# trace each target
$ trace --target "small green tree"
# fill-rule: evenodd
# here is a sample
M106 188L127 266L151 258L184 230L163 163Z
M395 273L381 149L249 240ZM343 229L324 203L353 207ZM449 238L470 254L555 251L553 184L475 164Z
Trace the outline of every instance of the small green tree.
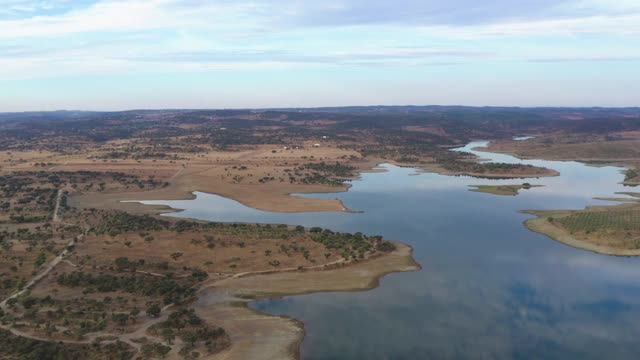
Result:
M172 345L175 338L175 333L173 329L169 328L164 328L161 333L162 338L169 344Z
M130 263L127 257L119 257L114 261L117 269L119 270L123 270L129 267Z
M157 317L160 315L161 311L161 309L159 305L155 303L152 303L146 310L146 314L151 317Z
M189 331L185 331L180 336L182 340L188 348L193 348L198 340L198 336L195 332Z
M129 315L127 314L119 313L115 313L111 315L111 317L112 321L116 322L119 326L125 326L128 320L129 320Z
M40 252L34 262L34 267L37 268L44 264L46 260L46 256L44 252Z

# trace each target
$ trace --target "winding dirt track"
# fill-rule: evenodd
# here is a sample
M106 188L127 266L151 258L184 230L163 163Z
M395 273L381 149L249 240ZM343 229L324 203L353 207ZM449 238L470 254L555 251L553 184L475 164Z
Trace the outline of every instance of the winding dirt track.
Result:
M59 220L59 211L62 195L62 190L60 189L58 189L57 194L56 203L53 214L52 219L53 222L58 222Z
M27 291L40 280L49 274L51 270L63 260L64 256L68 254L70 246L74 245L76 241L81 239L84 235L83 233L76 238L72 238L60 254L47 264L43 270L29 281L23 288L23 289L15 293L4 300L0 304L0 309L6 310L7 302L11 299L16 298L23 294ZM59 211L62 193L62 190L58 190L57 199L52 218L53 223L60 223L59 218Z
M141 345L131 340L145 336L155 341L163 342L160 340L146 335L147 329L157 323L166 320L168 316L168 309L173 305L171 304L164 307L161 311L161 315L156 318L146 318L143 324L135 332L123 334L118 334L99 332L85 334L85 339L81 340L72 340L64 339L55 341L72 344L88 344L100 337L109 337L115 339L104 342L114 342L118 340L122 341L134 347L134 349L139 350ZM69 241L61 253L52 260L43 268L41 272L31 279L22 289L0 302L0 309L7 311L9 300L17 298L28 291L39 281L48 275L60 262L64 261L75 267L77 266L64 258L69 253L69 249L85 236L83 233ZM0 328L10 331L14 335L40 341L52 341L52 339L42 337L27 333L8 325L0 324ZM57 195L56 203L52 217L52 223L64 224L59 217L61 199L63 191L59 189Z

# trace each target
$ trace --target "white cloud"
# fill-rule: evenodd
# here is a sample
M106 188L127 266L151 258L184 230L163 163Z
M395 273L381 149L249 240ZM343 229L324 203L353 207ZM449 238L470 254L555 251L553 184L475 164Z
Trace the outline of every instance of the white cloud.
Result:
M442 37L461 39L466 39L512 37L530 37L534 36L541 37L590 35L628 35L635 36L640 35L640 14L629 14L631 15L597 16L563 19L511 22L483 25L458 27L446 26L429 26L420 28L420 32Z
M253 6L246 4L219 3L210 5L204 4L191 7L179 6L179 2L175 0L138 0L132 1L111 0L99 2L86 8L72 11L61 15L43 16L35 16L23 19L0 21L0 37L7 38L36 37L51 37L72 34L79 34L95 32L127 32L145 30L160 30L164 29L177 31L186 29L217 30L225 30L235 32L243 32L242 27L248 25L241 20L247 12Z
M638 34L640 30L640 5L635 1L608 2L603 0L559 1L555 7L553 1L544 1L528 14L516 7L506 6L509 10L499 10L504 0L488 1L485 5L463 6L470 0L457 0L446 6L438 5L432 1L410 1L388 5L386 1L336 1L320 4L316 2L285 0L225 1L196 1L184 2L176 0L103 0L85 8L76 9L61 15L41 16L36 15L21 19L0 21L0 37L9 38L32 37L46 37L93 32L121 32L147 30L202 31L219 31L225 34L254 34L259 31L292 31L296 28L330 25L337 26L362 26L387 24L393 26L422 28L440 35L469 36L476 34L487 36L546 34L627 33ZM9 8L39 9L55 6L49 3L18 0L11 0ZM343 18L336 24L332 18ZM386 15L379 13L387 9Z
M500 9L511 0L495 0L480 4L473 0L454 0L447 4L433 0L409 0L390 4L381 0L346 0L326 2L299 0L220 0L216 1L144 0L103 0L55 15L42 15L42 10L66 8L78 2L62 0L52 1L0 0L8 8L22 9L30 15L17 19L0 20L0 78L9 79L112 73L187 71L285 68L336 65L362 65L417 66L460 63L467 61L563 61L591 59L638 59L640 50L631 46L613 54L606 43L589 51L569 47L561 53L543 45L534 45L537 38L569 38L585 35L637 37L640 33L640 12L635 1L622 0L615 2L600 0L526 2L521 8ZM491 44L502 39L516 39L545 56L532 56L521 48L495 48Z

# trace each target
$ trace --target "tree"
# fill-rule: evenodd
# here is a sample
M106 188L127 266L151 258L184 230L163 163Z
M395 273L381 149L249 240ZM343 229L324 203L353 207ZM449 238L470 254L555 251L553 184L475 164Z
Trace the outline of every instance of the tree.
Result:
M168 344L172 345L175 338L175 333L173 329L169 328L164 328L161 333L161 334L163 338Z
M44 264L46 260L46 256L44 252L40 252L37 257L34 263L34 266L37 268Z
M196 345L195 344L198 340L198 336L195 332L189 331L185 331L181 336L182 341L184 342L187 347L192 348Z
M198 269L194 269L196 270L193 270L191 276L198 281L202 281L206 279L208 277L208 273L204 271Z
M147 343L142 346L141 349L146 358L151 358L155 355L161 358L165 358L166 355L171 351L171 347L164 345L160 343Z
M159 305L155 303L152 303L146 310L146 314L151 317L157 317L160 315L161 311L161 309Z
M17 287L18 290L22 290L23 288L26 284L27 283L25 278L23 277L21 277L18 282Z
M111 317L112 321L116 322L117 324L121 326L125 326L129 317L129 315L128 314L118 313L114 313Z
M117 269L120 270L127 269L125 268L129 267L130 263L127 257L120 257L115 260L115 264Z
M21 300L21 302L22 306L26 309L30 309L32 306L36 304L37 300L36 298L29 296L26 297Z

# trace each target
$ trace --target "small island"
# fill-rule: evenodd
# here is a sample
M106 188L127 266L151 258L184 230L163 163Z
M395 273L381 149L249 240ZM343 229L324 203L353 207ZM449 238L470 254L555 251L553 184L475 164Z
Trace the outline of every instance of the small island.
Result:
M521 183L523 184L503 185L471 185L469 190L475 192L489 193L490 194L505 196L515 196L519 194L520 190L526 190L530 189L534 187L542 187L542 185L533 185L529 183Z

